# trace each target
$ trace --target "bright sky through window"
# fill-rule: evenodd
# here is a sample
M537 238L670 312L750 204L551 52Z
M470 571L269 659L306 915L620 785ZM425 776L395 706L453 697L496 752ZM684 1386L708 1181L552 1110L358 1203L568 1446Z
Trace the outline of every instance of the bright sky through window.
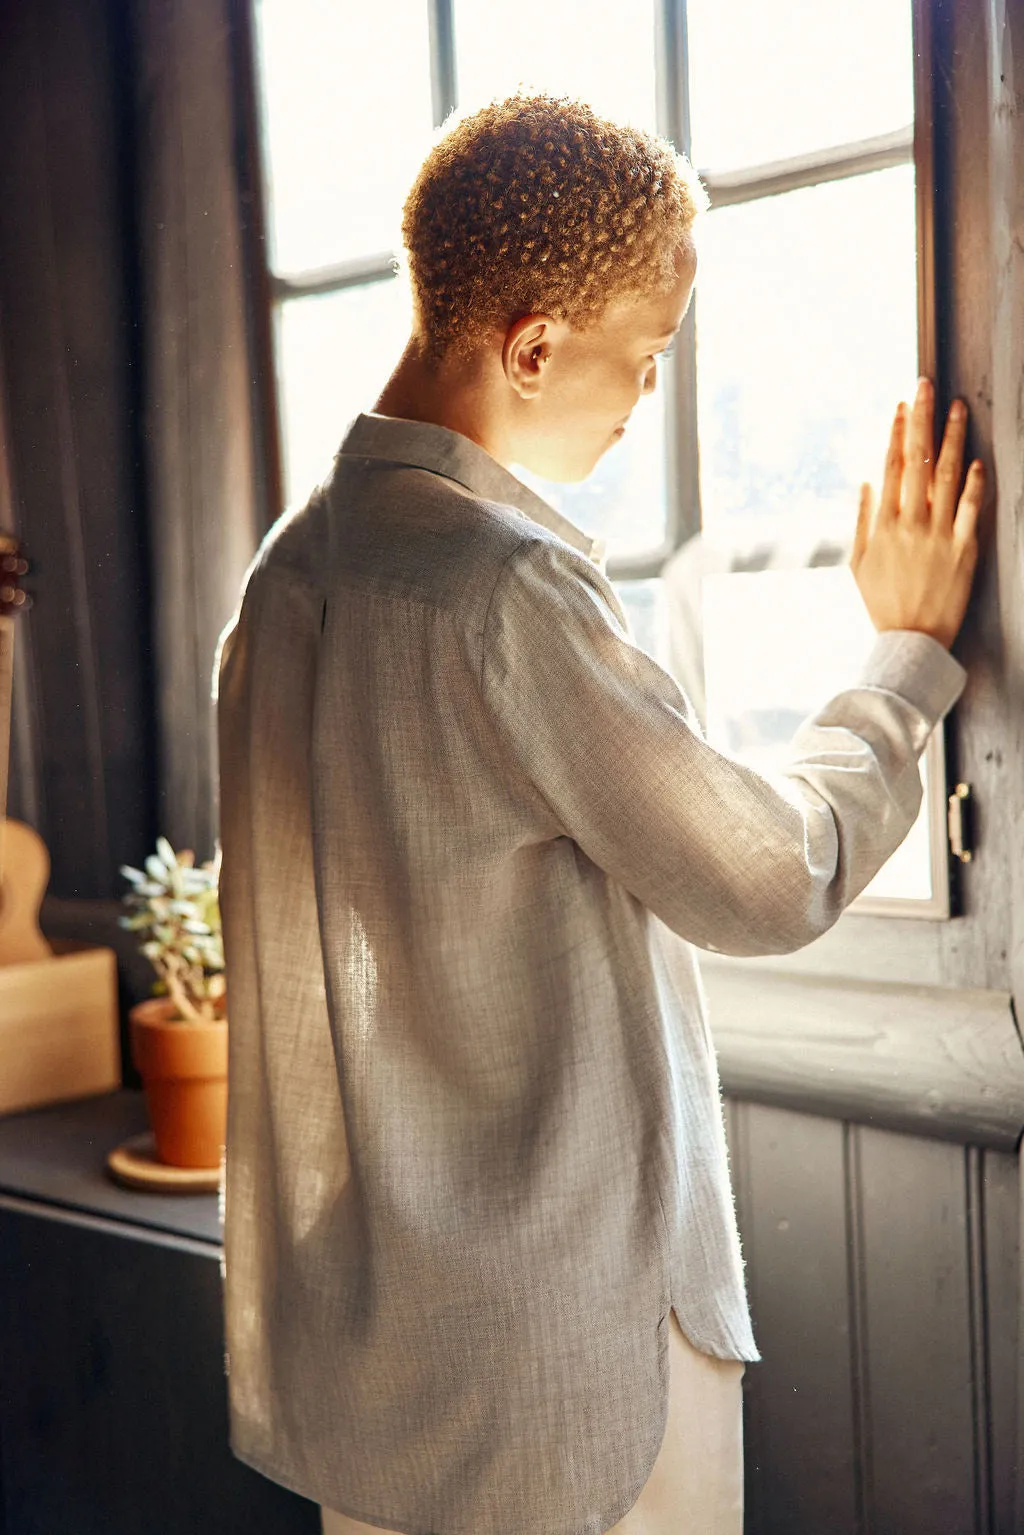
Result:
M259 0L256 9L262 85L265 167L270 190L270 261L275 272L294 273L397 247L401 202L428 144L432 126L429 53L425 0L389 0L387 5L340 3L336 0Z
M913 60L910 0L857 0L853 5L836 0L686 0L690 70L690 109L694 158L699 167L719 172L769 162L906 128L913 120Z
M893 412L898 398L913 392L917 366L914 173L909 165L720 210L705 220L697 288L698 406L703 524L710 529L731 518L785 534L851 535L861 482L879 479Z
M455 0L455 24L460 95L468 106L515 90L520 82L559 94L578 95L607 116L649 128L656 127L654 7L650 0L492 0Z

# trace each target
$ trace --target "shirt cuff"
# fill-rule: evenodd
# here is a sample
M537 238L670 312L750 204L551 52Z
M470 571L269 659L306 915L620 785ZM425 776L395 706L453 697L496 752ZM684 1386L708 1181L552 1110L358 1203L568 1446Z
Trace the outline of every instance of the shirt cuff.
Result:
M940 721L957 700L963 690L967 675L963 666L937 641L927 634L915 631L892 630L879 633L861 676L862 685L895 693L913 706L934 726Z

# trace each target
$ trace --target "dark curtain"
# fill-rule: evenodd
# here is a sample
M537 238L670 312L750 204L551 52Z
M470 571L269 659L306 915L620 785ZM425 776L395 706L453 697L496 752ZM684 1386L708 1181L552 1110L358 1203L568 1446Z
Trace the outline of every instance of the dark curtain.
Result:
M160 827L175 846L190 845L203 857L213 852L215 759L210 684L216 639L236 604L240 582L257 540L250 365L236 147L232 55L227 5L221 0L139 0L133 9L135 30L138 224L143 336L143 439L151 561Z
M43 921L53 933L113 938L122 862L139 862L160 832L203 857L211 855L216 831L214 738L210 685L216 638L234 606L244 571L266 522L253 412L255 386L242 188L248 129L239 119L239 14L222 0L0 0L0 371L6 426L8 503L0 512L19 532L33 561L33 610L19 621L9 813L36 826L52 853L52 878Z
M117 85L114 18L102 0L5 0L0 9L0 320L12 518L33 560L35 607L18 625L10 812L34 824L49 845L53 892L82 899L114 894L117 866L147 842L154 824L155 762L151 705L153 661L144 493L137 457L134 402L139 356L128 201L125 129Z

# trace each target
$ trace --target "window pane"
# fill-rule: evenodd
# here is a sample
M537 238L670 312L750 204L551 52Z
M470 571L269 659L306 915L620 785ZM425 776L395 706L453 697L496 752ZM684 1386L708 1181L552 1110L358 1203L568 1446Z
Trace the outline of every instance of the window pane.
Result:
M713 171L766 162L899 129L913 121L911 8L909 0L859 0L855 6L835 0L687 0L692 143L695 164Z
M579 95L603 115L649 128L655 126L654 1L650 0L563 0L455 0L455 29L458 51L458 89L461 104L470 107L513 92L520 82L558 94Z
M724 519L743 519L752 536L852 536L860 485L866 478L878 486L896 401L912 394L916 372L916 272L914 181L912 167L897 168L710 213L702 231L696 301L698 344L698 418L704 528L721 528ZM739 540L738 521L729 537Z
M703 583L704 647L707 700L707 735L711 743L770 777L779 771L789 758L793 734L804 719L850 683L874 641L874 630L848 568L707 575ZM902 901L931 902L940 892L934 888L929 823L932 798L943 806L945 789L933 755L931 764L922 764L926 792L921 811L908 837L863 893L865 899L896 898Z
M551 483L516 466L515 472L533 489L586 533L608 540L608 559L655 550L663 544L666 534L665 399L661 391L640 400L635 407L623 438L607 451L589 478L577 484Z
M669 649L668 615L663 582L659 579L616 582L616 589L625 609L637 644L664 667L668 667Z
M337 0L258 0L256 12L263 98L264 158L268 188L271 265L275 271L288 274L398 247L401 202L429 145L432 128L427 10L424 0L391 0L388 5L337 4Z
M328 471L349 422L361 411L370 410L396 363L409 335L409 302L406 286L397 279L331 294L289 301L280 307L278 319L278 354L284 447L286 500L290 505L303 502Z

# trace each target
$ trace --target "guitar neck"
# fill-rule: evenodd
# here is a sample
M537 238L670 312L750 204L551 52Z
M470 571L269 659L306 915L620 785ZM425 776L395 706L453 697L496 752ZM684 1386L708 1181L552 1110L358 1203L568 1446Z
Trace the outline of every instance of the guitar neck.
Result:
M27 606L25 593L20 586L20 579L27 569L18 540L11 534L0 531L0 834L6 826L14 646L14 615ZM3 842L0 836L0 885L3 878ZM0 431L0 473L3 469L3 439Z
M0 823L6 817L12 690L15 624L12 617L0 614Z

